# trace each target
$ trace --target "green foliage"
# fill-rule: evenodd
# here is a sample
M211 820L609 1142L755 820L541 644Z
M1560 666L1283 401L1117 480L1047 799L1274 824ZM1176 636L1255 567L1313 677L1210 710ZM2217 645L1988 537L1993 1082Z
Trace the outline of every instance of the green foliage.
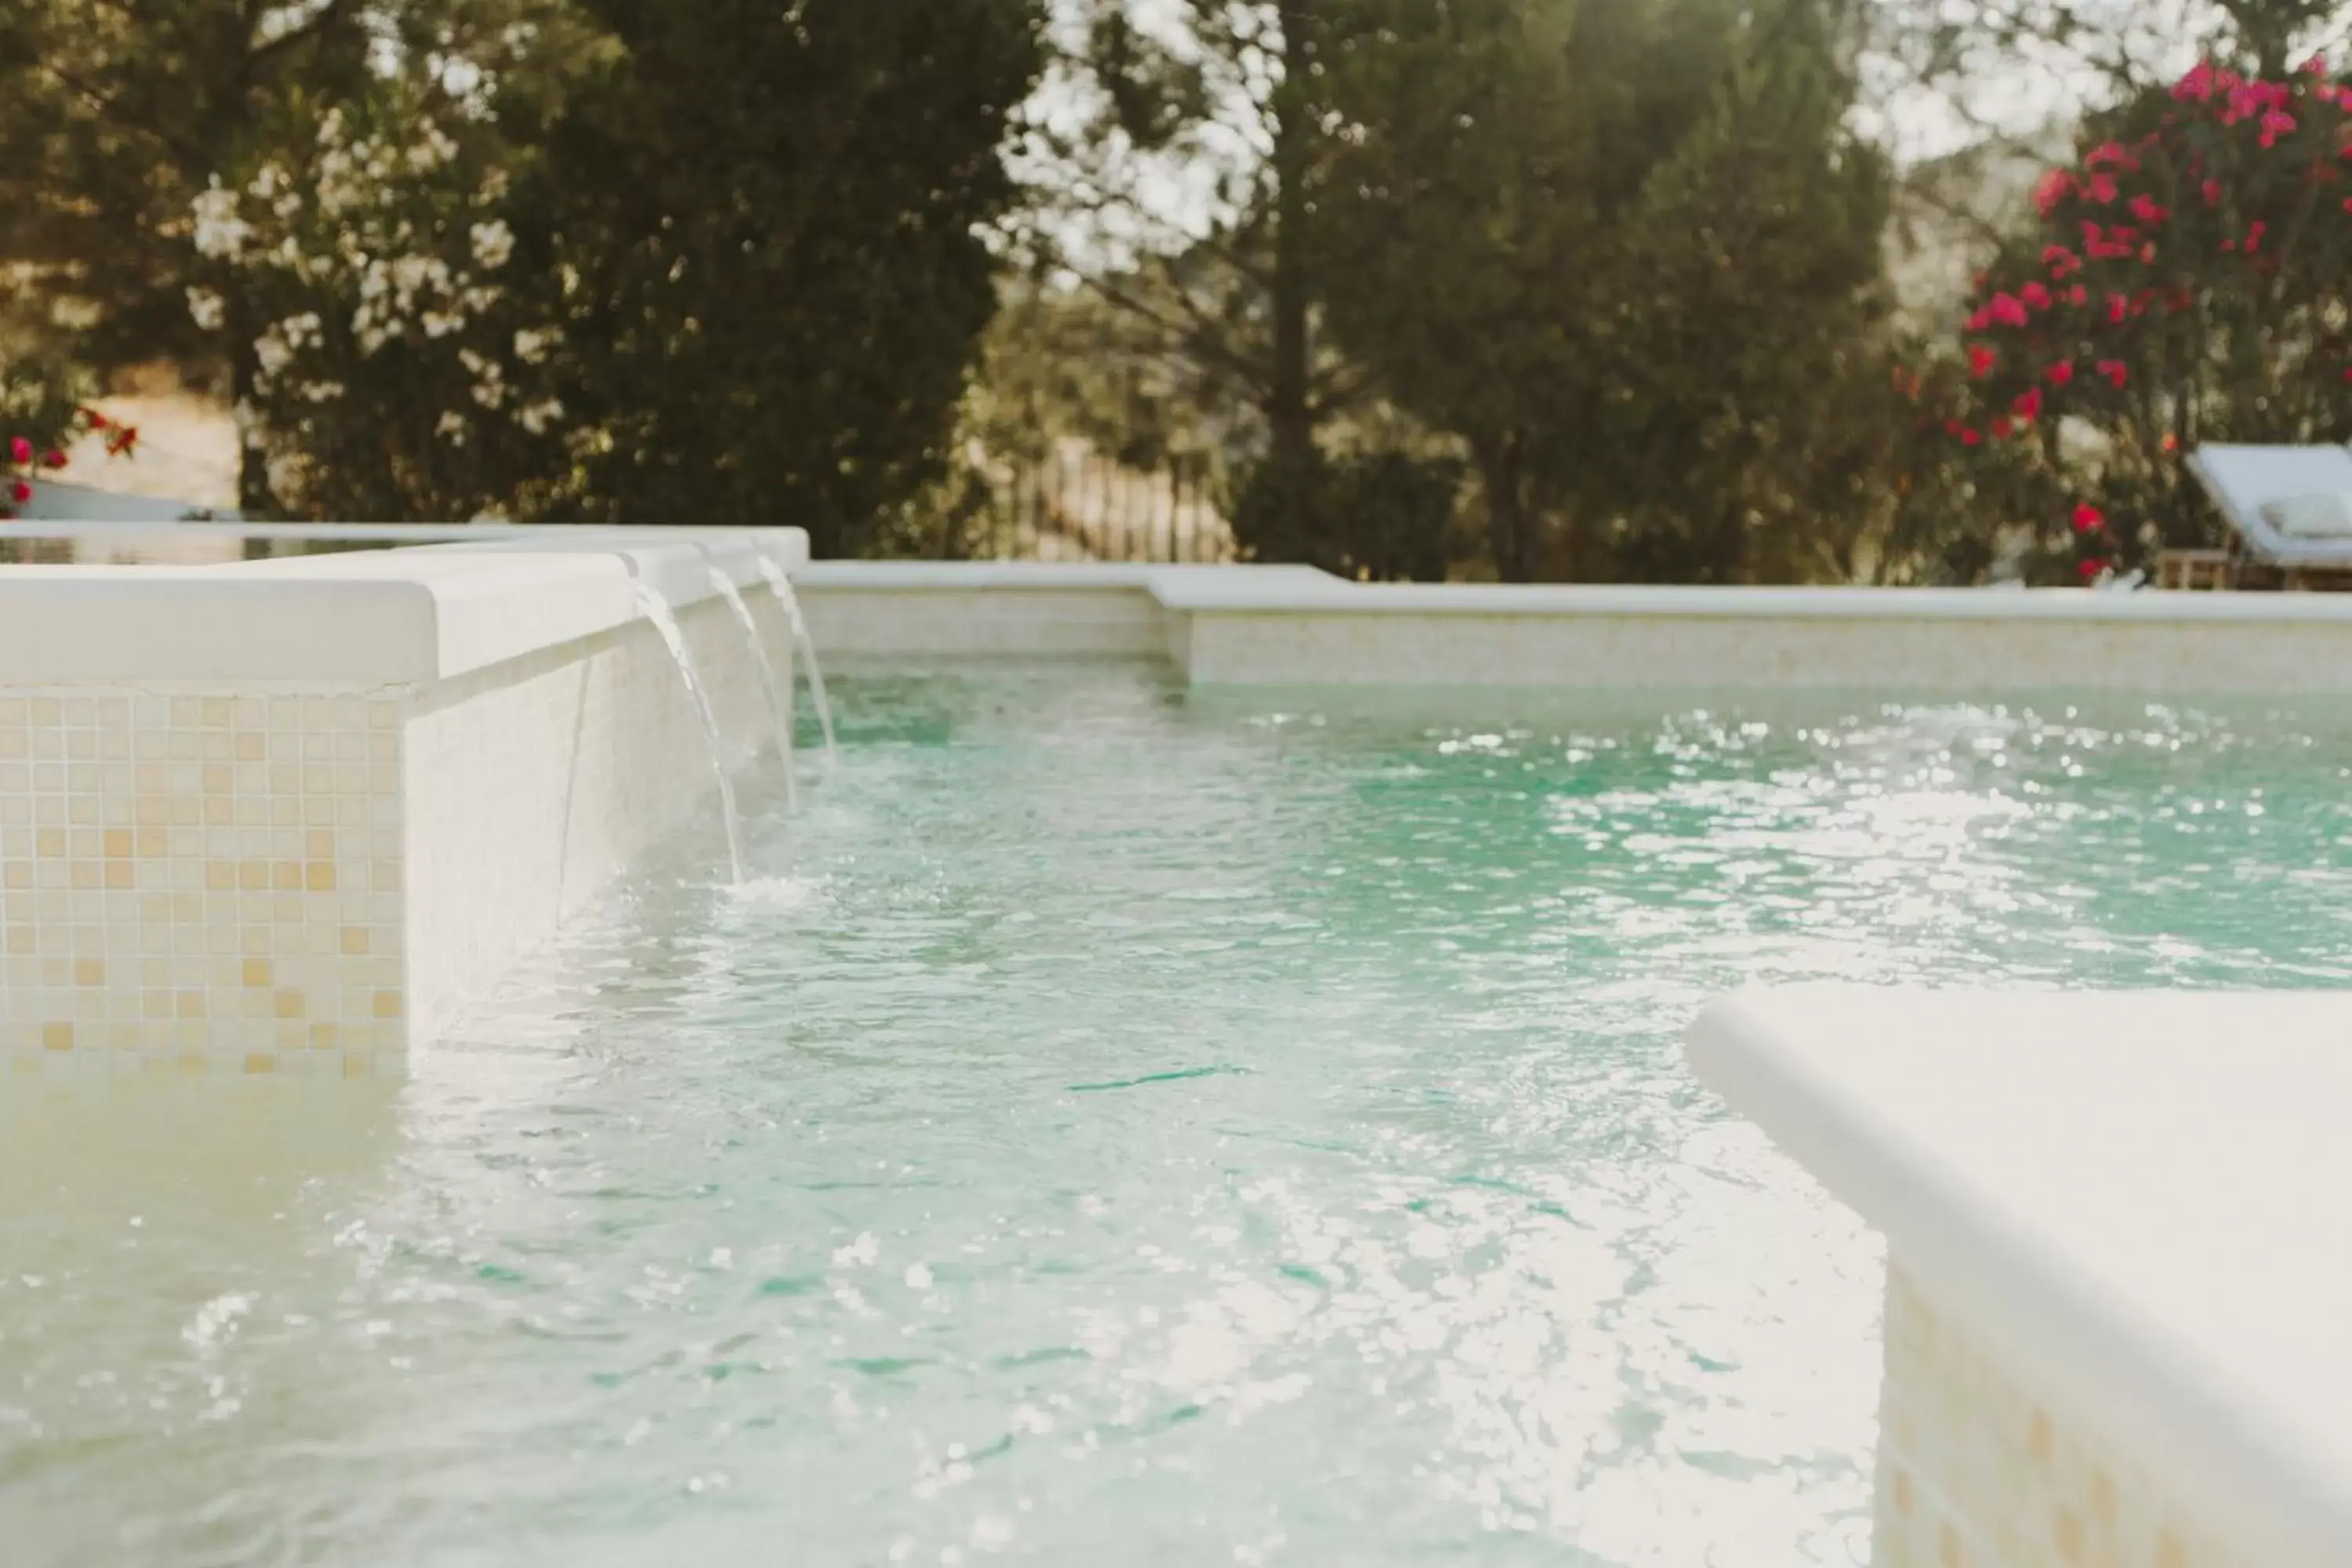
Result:
M1240 480L1232 522L1238 542L1251 560L1311 564L1344 577L1377 581L1443 581L1449 573L1448 531L1465 475L1459 461L1386 451L1336 458L1317 452L1299 461L1270 458L1246 469Z
M2013 472L2002 490L2006 518L2038 533L2043 567L2060 581L2145 563L2161 548L2216 542L2218 523L2181 462L2202 441L2303 443L2343 440L2352 430L2352 195L2342 153L2352 142L2352 89L2318 72L2251 82L2206 64L2172 89L2149 92L2085 127L2078 164L2051 173L2038 194L2038 221L1989 268L1966 329L1974 394L1949 432L1979 463L1996 458Z
M920 5L815 0L782 10L764 0L583 0L623 53L572 89L561 116L544 128L544 160L516 185L521 265L549 280L569 343L563 404L596 437L580 448L577 499L559 513L593 520L807 526L820 553L856 552L879 516L942 472L954 411L995 301L993 261L977 229L1003 213L1015 195L1000 154L1010 115L1027 95L1041 63L1037 8L1020 0L925 0Z
M1822 392L1875 331L1886 182L1878 158L1844 128L1853 93L1823 18L1804 0L1759 10L1725 0L1677 0L1643 7L1570 5L1566 0L1471 0L1439 10L1402 0L1362 0L1346 43L1331 51L1332 93L1345 122L1321 217L1328 244L1351 263L1334 271L1330 317L1345 349L1372 368L1408 410L1466 442L1482 479L1492 553L1501 575L1748 580L1773 571L1770 532L1803 521L1822 499L1797 431L1819 435Z

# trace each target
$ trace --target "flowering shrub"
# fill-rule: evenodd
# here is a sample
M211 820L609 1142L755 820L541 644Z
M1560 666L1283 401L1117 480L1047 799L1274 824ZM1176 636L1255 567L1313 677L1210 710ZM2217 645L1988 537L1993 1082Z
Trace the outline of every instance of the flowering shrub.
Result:
M23 508L33 500L39 478L65 469L68 459L62 447L29 434L18 433L0 437L0 521L12 521L20 516ZM111 421L94 409L76 408L70 423L72 426L103 434L109 456L129 456L139 439L137 428Z
M2352 91L2315 60L2288 81L2251 80L2210 63L2094 126L2075 166L2050 171L2035 190L2036 227L1982 275L1964 331L1971 397L1947 425L1949 437L1981 452L2006 450L2032 478L2016 491L2021 518L2034 519L2054 566L2083 580L2144 561L2160 547L2209 541L2214 523L2179 460L2202 441L2322 442L2352 436Z
M212 272L186 292L191 316L200 327L230 334L229 353L242 363L236 417L246 447L265 455L269 506L284 514L347 519L465 518L493 509L516 492L515 472L561 467L565 408L550 389L560 330L530 316L510 286L516 238L500 211L508 184L493 144L466 145L416 104L386 102L326 110L310 132L229 184L217 176L193 204L190 237Z

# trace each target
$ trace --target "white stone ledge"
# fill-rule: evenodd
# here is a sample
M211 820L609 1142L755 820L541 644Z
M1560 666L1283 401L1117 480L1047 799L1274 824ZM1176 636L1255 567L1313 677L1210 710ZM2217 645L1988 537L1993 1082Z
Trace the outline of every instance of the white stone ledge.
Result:
M2352 998L2317 994L1950 994L1813 986L1746 994L1711 1007L1691 1028L1687 1052L1696 1072L1879 1229L1906 1270L2059 1405L2094 1424L2188 1515L2265 1568L2316 1568L2352 1561L2352 1256L2343 1211L2352 1164Z
M704 548L740 588L759 584L755 550L764 547L793 565L806 559L805 535L793 529L757 535L628 531L500 535L497 542L351 552L208 566L13 566L0 569L0 683L21 686L80 682L223 684L314 689L422 686L609 631L639 618L632 581L641 577L679 609L715 596Z

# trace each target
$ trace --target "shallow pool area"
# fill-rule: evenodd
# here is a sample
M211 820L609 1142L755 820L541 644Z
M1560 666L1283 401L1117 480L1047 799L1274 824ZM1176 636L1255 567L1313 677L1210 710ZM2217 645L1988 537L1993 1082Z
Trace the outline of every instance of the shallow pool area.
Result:
M1678 1041L1704 997L1758 981L2166 988L2342 986L2352 980L2352 871L2341 866L2352 707L2332 699L1895 700L1877 694L1194 692L1158 664L860 666L832 671L843 761L789 812L773 769L743 775L748 883L730 888L715 811L675 835L392 1081L64 1078L13 1083L0 1105L0 1527L13 1564L877 1563L1848 1564L1868 1561L1884 1266L1872 1232L1689 1077Z

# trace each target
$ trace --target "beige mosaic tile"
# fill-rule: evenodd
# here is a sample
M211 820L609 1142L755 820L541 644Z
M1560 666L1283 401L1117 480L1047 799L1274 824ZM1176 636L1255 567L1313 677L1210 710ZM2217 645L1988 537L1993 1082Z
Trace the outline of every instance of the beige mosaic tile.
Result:
M20 1069L50 1058L144 1071L232 1063L244 1071L376 1072L404 1044L401 772L402 702L358 696L234 695L77 688L9 689L0 700L0 1047Z
M2139 1468L2121 1440L2042 1395L1999 1352L1937 1307L1900 1268L1890 1269L1885 1327L1886 1359L1875 1521L1874 1568L2252 1568L2183 1510L2176 1498Z

